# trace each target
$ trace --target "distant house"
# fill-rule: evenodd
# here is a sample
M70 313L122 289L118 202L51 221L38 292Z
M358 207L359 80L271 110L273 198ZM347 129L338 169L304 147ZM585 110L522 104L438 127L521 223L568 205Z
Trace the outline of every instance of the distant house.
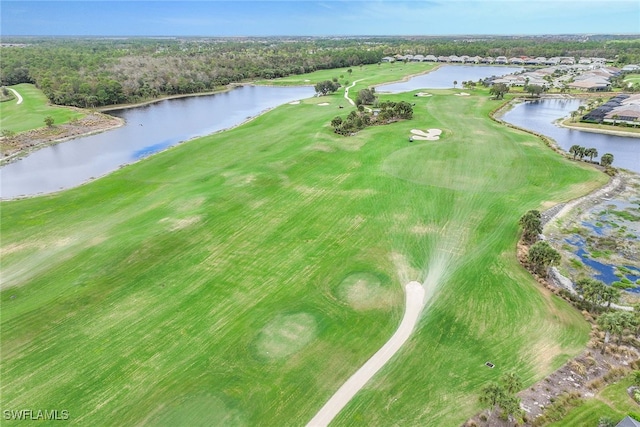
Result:
M424 61L427 62L438 62L438 58L436 56L432 55L427 55L424 57Z
M475 57L470 57L468 58L468 62L475 63L477 63L476 64L481 62L483 58L482 58L478 56L473 56Z
M395 58L393 57L392 57L386 56L388 57L383 57L381 60L381 62L386 62L390 63L395 62Z
M500 56L496 57L494 62L497 64L506 64L508 63L508 59L504 56Z
M632 125L636 125L640 124L640 105L632 105L625 105L614 108L609 113L604 116L603 121L613 123L623 123Z
M424 56L419 54L418 55L414 55L412 59L410 60L413 62L420 62L424 61Z
M609 90L611 85L608 80L600 77L591 77L577 81L568 84L568 87L582 90L591 91L604 91Z
M617 425L616 423L616 427L640 427L640 422L636 420L629 416L627 416L621 420Z
M462 63L464 62L462 58L455 55L451 55L450 57L449 55L449 62L454 63Z
M449 57L447 56L438 56L438 62L447 62L449 61Z
M482 63L491 64L495 62L495 58L489 56L489 57L482 58L480 62Z
M524 63L525 63L523 59L518 57L511 57L513 58L509 58L508 61L510 64L517 65L524 65Z

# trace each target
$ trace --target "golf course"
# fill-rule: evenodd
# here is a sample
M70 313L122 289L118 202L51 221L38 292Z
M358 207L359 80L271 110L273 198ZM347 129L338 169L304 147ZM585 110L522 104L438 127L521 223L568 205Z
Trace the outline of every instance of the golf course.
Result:
M429 90L430 97L415 97L413 93L379 95L379 99L413 103L413 119L367 128L347 137L334 133L330 121L355 109L344 99L344 86L333 94L281 106L237 127L181 144L79 187L56 194L1 203L0 407L67 410L72 425L305 426L332 396L396 332L405 312L404 285L417 280L426 290L426 302L410 338L334 419L331 426L459 425L483 408L477 400L482 386L513 370L530 386L583 350L591 328L579 312L540 286L517 261L518 220L528 209L543 209L583 195L605 184L608 177L589 165L565 160L533 135L507 127L489 117L504 101L491 100L488 89L464 89L470 96L455 96L456 89ZM328 70L286 78L271 84L314 84L333 77L358 83L348 91L354 101L359 90L434 67L384 64L340 70ZM17 131L28 126L18 116L3 116L2 126ZM409 141L410 135L435 129L439 139Z

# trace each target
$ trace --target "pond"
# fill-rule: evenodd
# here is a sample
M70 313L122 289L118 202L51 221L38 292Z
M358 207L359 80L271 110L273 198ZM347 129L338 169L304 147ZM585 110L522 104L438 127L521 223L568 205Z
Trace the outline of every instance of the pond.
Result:
M0 198L7 199L23 196L49 193L77 186L95 177L103 176L126 164L131 163L184 141L235 126L269 109L292 101L312 97L315 92L312 86L289 87L243 86L227 92L211 95L165 100L144 106L116 111L109 113L126 120L125 126L106 132L76 139L41 149L15 162L0 168L1 181L0 188Z
M457 81L457 87L462 88L462 81L472 81L476 82L483 79L494 76L502 76L524 70L519 68L504 66L464 65L446 65L426 74L422 74L411 78L406 81L381 85L376 87L376 92L395 93L404 92L422 89L439 89L454 88L453 82Z
M575 130L562 127L554 123L558 119L567 117L581 105L582 101L578 99L544 99L536 101L529 101L517 104L500 118L514 125L540 133L554 139L563 150L569 151L570 147L575 144L588 148L592 147L597 149L599 156L593 159L598 160L604 153L611 153L614 157L613 166L626 169L640 173L640 138L618 136Z

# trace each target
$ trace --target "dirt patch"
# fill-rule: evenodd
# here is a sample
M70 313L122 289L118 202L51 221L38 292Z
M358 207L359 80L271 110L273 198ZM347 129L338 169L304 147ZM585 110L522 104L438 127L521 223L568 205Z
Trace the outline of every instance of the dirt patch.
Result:
M102 113L91 113L80 119L74 120L68 123L28 131L19 133L11 137L4 137L0 138L0 148L3 154L0 160L0 164L4 164L9 163L31 152L47 146L56 144L67 140L98 133L118 127L125 123L122 119Z
M393 305L393 292L383 286L377 276L370 273L362 272L352 274L346 277L341 283L338 288L338 292L340 299L346 302L354 309L358 311L387 308Z
M314 317L308 313L297 313L295 314L286 315L276 317L264 327L257 338L256 347L260 356L270 359L278 359L297 352L313 340L317 334L317 323Z
M327 106L331 104L327 102L323 102L323 103L316 104L319 106Z

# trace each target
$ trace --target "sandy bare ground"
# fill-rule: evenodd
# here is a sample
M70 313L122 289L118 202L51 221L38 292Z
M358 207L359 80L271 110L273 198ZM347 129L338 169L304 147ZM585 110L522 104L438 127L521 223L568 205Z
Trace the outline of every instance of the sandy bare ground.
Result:
M421 130L416 129L412 129L410 139L413 140L427 140L431 141L438 140L441 134L442 134L442 130L438 129L429 129L425 132Z
M458 96L470 96L470 94L465 92L461 92L454 95Z
M310 427L327 426L334 418L358 392L393 356L409 338L418 320L425 303L425 289L421 284L415 281L411 281L405 286L406 304L404 316L398 328L392 337L354 374L345 382L320 410L306 426Z
M18 105L22 103L23 102L23 98L22 97L15 89L9 88L8 89L13 92L17 99L17 101L16 105Z
M323 102L323 103L316 104L319 106L327 106L331 104L327 102Z
M300 104L300 103L299 99L298 101L293 101L288 104L290 105L296 105Z
M415 96L422 97L428 97L432 96L432 94L425 92L419 92L415 94Z

